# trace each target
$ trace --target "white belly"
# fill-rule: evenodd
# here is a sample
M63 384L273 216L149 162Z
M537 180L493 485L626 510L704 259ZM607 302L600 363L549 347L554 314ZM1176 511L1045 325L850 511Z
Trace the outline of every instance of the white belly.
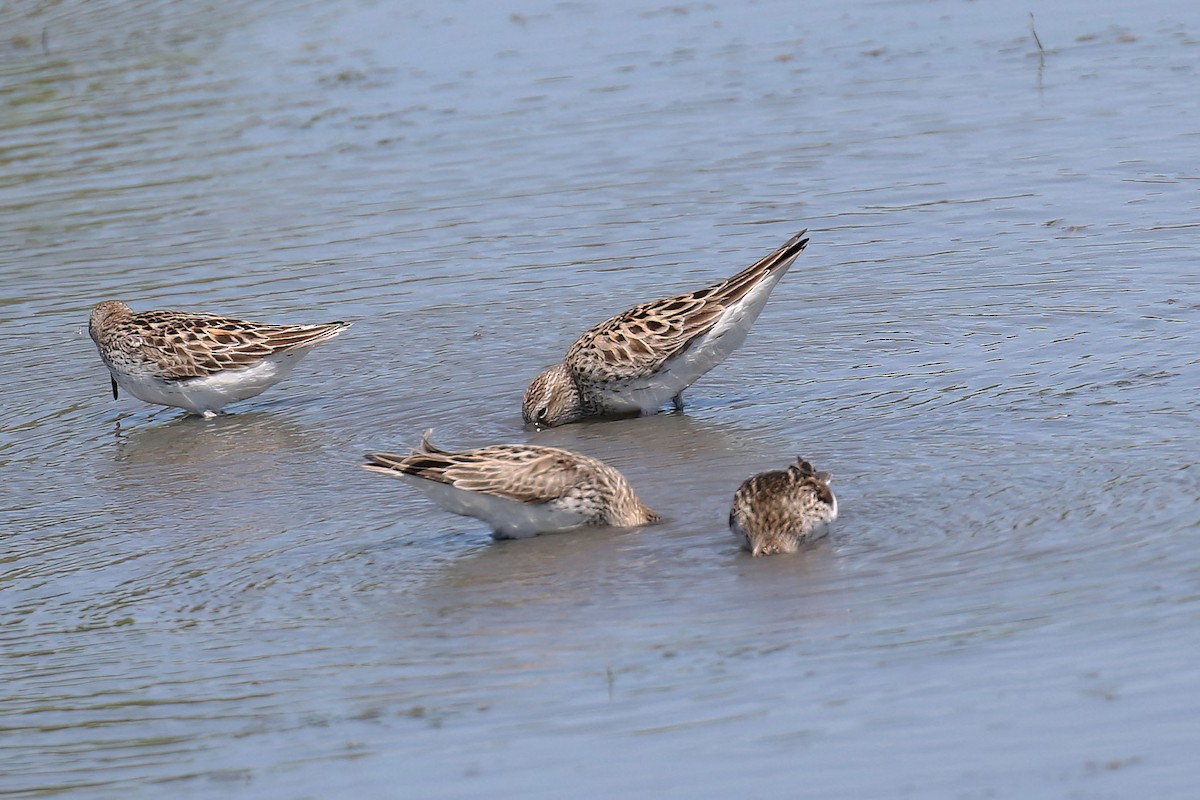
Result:
M153 377L113 373L119 387L144 402L182 408L196 414L210 415L219 412L226 405L256 396L285 378L291 372L295 365L311 348L270 355L251 367L238 370L226 370L212 375L179 381L166 381Z
M481 519L491 525L495 539L528 538L538 534L568 530L588 523L588 516L580 512L558 508L550 504L529 504L489 494L461 489L442 483L399 473L400 478L418 488L442 508L452 513Z

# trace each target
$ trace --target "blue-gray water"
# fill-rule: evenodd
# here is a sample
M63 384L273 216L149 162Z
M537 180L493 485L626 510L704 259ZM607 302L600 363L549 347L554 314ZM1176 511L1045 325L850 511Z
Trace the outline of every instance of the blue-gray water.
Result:
M16 797L459 797L1183 798L1194 794L1200 685L1200 473L1197 232L1200 228L1200 9L1193 3L1065 2L1024 7L978 2L547 3L77 2L0 6L0 366L3 529L0 534L0 795ZM759 257L805 226L813 243L778 289L743 349L690 390L687 413L529 433L520 428L520 392L584 327L640 301L708 284ZM491 544L481 523L444 514L407 487L358 469L360 451L411 445L428 426L450 447L527 440L572 447L616 464L667 524ZM209 423L110 396L108 378L85 331L89 305L106 298L274 321L353 320L353 329L315 351L286 382ZM843 513L829 539L792 558L748 559L723 525L738 482L801 454L833 473Z

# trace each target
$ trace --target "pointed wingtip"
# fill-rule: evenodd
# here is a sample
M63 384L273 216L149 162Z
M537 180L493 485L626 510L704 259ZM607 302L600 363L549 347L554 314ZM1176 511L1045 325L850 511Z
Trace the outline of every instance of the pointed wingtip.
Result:
M323 341L336 337L353 324L345 321L338 320L321 325L317 330L317 335L315 339Z
M453 455L452 451L434 445L431 438L435 429L431 428L424 432L419 446L412 449L412 454L429 455L439 455L448 456Z
M815 471L810 462L801 456L797 456L790 468L797 470L801 475L806 477L814 475Z
M792 469L797 469L803 477L810 477L814 478L819 482L827 484L832 480L832 474L827 471L819 471L807 460L800 456L797 456L795 461L791 466Z
M296 349L308 349L336 337L353 323L340 321L326 323L297 325L265 326L269 329L274 329L268 336L268 345L273 351L280 352Z
M361 463L359 466L366 470L385 474L394 475L403 470L401 465L406 457L382 452L367 452L362 455L366 463Z
M801 252L806 248L810 241L807 227L793 236L781 249L789 257L793 257Z
M388 467L372 463L360 464L360 467L367 471L375 473L393 476L397 474L397 470L392 469Z

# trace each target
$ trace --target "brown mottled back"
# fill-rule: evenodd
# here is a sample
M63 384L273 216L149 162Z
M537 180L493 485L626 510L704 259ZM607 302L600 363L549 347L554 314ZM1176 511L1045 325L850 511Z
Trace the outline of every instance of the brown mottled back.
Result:
M659 521L659 515L643 504L625 478L614 468L596 459L557 448L520 444L504 444L463 451L449 451L433 446L427 431L419 447L407 455L368 452L365 469L385 474L400 473L448 485L463 491L491 495L530 504L560 504L576 508L592 516L592 524L635 526Z
M729 521L730 528L743 540L743 546L756 556L795 552L802 543L824 536L827 525L837 517L837 503L829 485L831 478L828 472L817 472L808 461L800 458L786 470L760 473L746 480L735 493Z
M570 347L564 361L580 384L584 385L639 378L654 374L670 359L685 349L690 342L713 327L728 307L737 303L766 276L782 265L789 264L807 245L806 231L801 231L778 249L730 278L710 287L638 305L589 329Z
M167 310L134 312L123 303L108 301L95 306L88 330L106 361L126 372L151 376L170 381L200 377L223 371L246 368L273 354L315 345L336 335L349 324L341 321L315 325L277 325L249 322L226 317Z

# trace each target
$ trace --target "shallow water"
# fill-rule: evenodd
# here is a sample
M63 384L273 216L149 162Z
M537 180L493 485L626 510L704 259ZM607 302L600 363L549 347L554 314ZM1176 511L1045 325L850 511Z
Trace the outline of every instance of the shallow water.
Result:
M1035 10L1040 54L1026 12L953 2L831 3L588 4L166 2L9 4L0 23L0 279L3 502L0 794L16 797L640 796L999 797L1192 796L1200 666L1198 360L1196 95L1200 16L1194 4L1061 3ZM739 353L689 390L686 413L528 433L520 427L520 392L586 326L641 300L707 285L758 258L804 226L813 239ZM428 426L450 447L525 440L570 447L611 461L669 521L644 530L591 532L493 544L477 521L445 515L404 486L358 469L358 452L413 444ZM140 308L175 307L277 321L353 320L352 330L314 351L285 383L209 423L112 396L85 327L89 305L113 296ZM748 559L723 526L738 482L800 454L834 473L842 514L829 539L791 558Z

